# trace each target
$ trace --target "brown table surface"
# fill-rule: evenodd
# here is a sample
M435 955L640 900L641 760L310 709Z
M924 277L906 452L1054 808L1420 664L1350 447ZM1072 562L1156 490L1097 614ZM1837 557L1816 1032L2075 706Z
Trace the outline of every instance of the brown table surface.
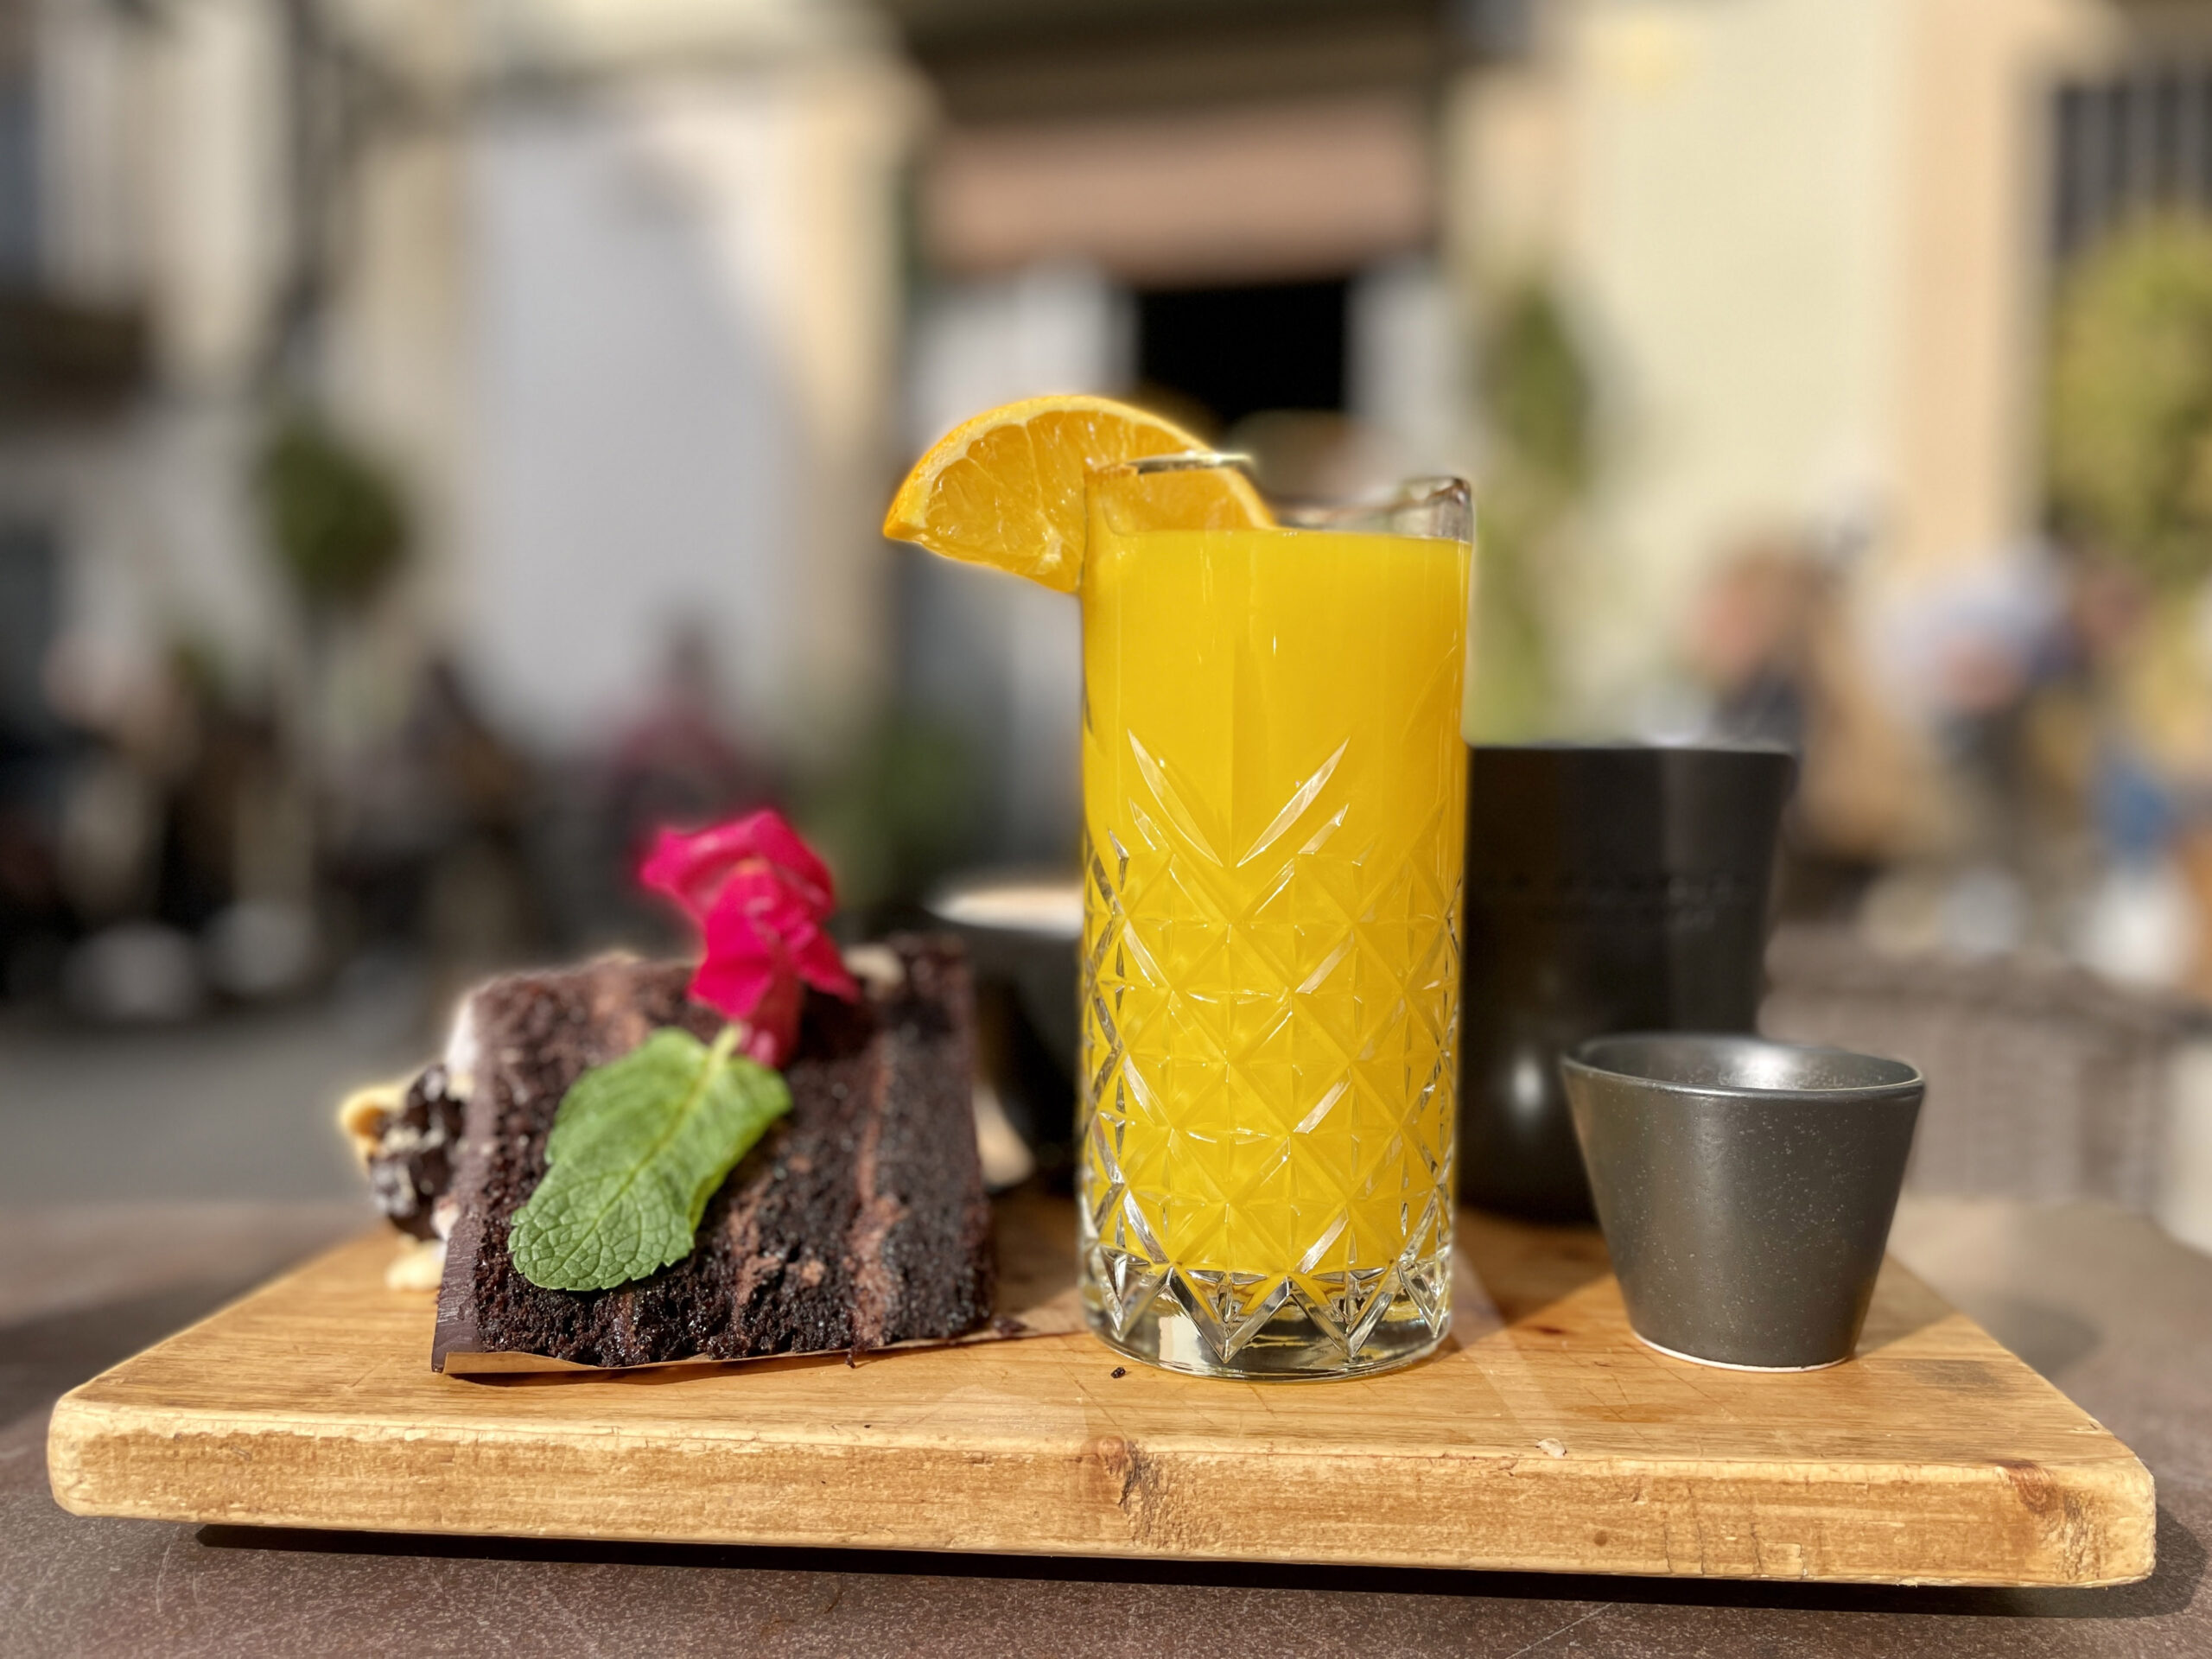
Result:
M931 1654L1484 1653L1500 1655L2212 1655L2212 1599L2202 1586L2212 1526L2212 1262L2136 1217L2101 1207L1909 1198L1892 1243L1906 1261L2073 1395L2142 1455L2159 1485L2159 1568L2145 1584L2105 1591L1909 1591L1643 1580L570 1543L278 1531L69 1517L48 1494L43 1452L48 1411L56 1395L362 1221L356 1206L212 1205L0 1210L0 1654L22 1654L669 1653Z

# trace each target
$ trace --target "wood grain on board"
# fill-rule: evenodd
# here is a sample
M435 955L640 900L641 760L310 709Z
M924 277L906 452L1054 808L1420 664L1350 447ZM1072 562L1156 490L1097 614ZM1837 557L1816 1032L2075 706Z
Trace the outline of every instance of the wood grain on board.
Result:
M1463 1216L1454 1332L1438 1356L1398 1373L1351 1382L1260 1385L1187 1378L1124 1361L1084 1333L885 1354L600 1374L446 1377L429 1370L432 1296L385 1287L388 1232L350 1242L70 1393L54 1413L48 1463L55 1497L73 1512L197 1522L403 1531L1884 1582L2087 1586L2137 1580L2152 1567L2152 1478L2131 1452L2055 1389L1893 1262L1885 1268L1858 1359L1827 1372L1763 1376L1699 1367L1661 1357L1634 1341L1595 1233L1519 1226ZM1072 1238L1066 1209L1034 1200L1001 1217L1005 1240Z

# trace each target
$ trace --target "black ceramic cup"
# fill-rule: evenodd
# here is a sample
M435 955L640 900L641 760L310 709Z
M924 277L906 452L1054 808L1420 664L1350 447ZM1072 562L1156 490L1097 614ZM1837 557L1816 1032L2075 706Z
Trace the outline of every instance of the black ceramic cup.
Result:
M1802 1371L1850 1358L1866 1317L1897 1201L1924 1087L1921 1073L1904 1061L1731 1034L1661 1033L1611 1035L1580 1045L1561 1065L1599 1217L1634 1332L1644 1343L1677 1357L1743 1370Z
M1795 772L1786 751L1761 747L1551 745L1480 746L1470 748L1458 1178L1462 1201L1548 1221L1589 1221L1591 1198L1559 1074L1559 1057L1582 1039L1618 1030L1753 1030L1762 988L1768 893L1783 807Z

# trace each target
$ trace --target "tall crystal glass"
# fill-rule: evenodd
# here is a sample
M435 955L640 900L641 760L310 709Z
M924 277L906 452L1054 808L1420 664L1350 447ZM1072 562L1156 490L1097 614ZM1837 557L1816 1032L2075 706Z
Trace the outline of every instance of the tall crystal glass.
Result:
M1093 1330L1122 1353L1176 1370L1234 1377L1335 1378L1390 1368L1428 1352L1448 1328L1465 754L1459 730L1472 533L1469 491L1460 480L1421 480L1378 501L1265 512L1231 458L1205 454L1139 460L1092 475L1083 589L1084 863L1080 1196L1083 1296Z

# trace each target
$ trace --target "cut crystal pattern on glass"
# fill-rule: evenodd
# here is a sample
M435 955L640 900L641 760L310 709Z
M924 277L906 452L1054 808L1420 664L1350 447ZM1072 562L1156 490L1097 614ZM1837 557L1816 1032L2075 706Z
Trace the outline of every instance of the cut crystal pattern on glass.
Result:
M1179 787L1170 766L1125 731L1142 791L1113 816L1137 832L1127 846L1110 830L1085 846L1085 926L1083 958L1081 1236L1085 1300L1100 1333L1134 1353L1179 1369L1236 1375L1343 1376L1402 1363L1432 1348L1449 1323L1452 1115L1459 965L1457 835L1442 833L1461 796L1440 777L1436 821L1385 857L1342 838L1350 808L1338 743L1237 855L1224 857L1225 824Z
M1178 1370L1237 1376L1338 1377L1404 1363L1431 1349L1447 1328L1459 953L1457 921L1465 810L1466 751L1459 730L1471 555L1466 490L1454 480L1409 486L1392 500L1196 526L1155 498L1159 480L1230 466L1223 458L1179 455L1093 474L1083 579L1084 918L1081 986L1079 1207L1084 1297L1094 1330L1128 1354Z

